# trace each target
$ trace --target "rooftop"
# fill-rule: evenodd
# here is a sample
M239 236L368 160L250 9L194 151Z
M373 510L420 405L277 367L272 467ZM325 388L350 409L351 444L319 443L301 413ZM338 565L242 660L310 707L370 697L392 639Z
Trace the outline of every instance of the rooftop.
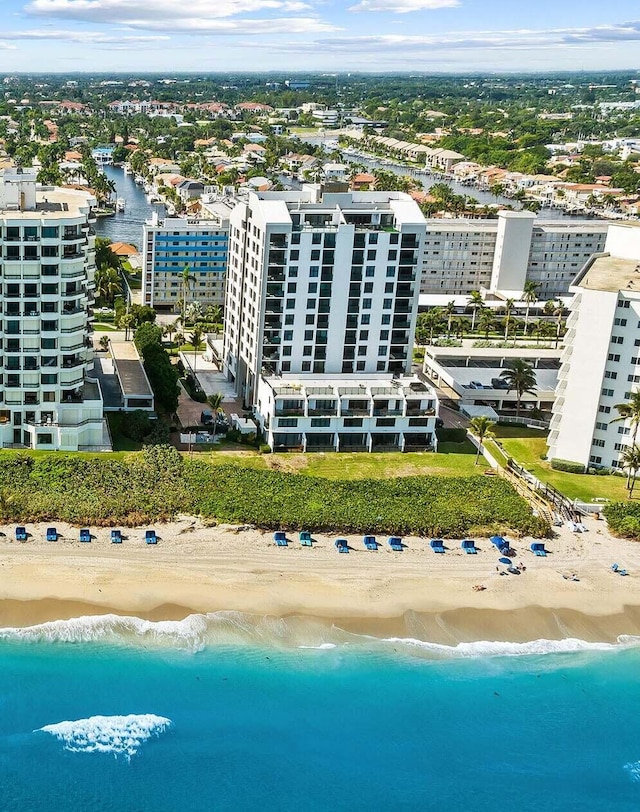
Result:
M609 255L600 255L593 260L577 284L583 288L611 292L616 292L620 290L628 290L640 293L640 260L623 259Z
M116 373L119 380L124 397L135 397L152 398L153 396L151 388L136 348L133 342L117 342L111 341L110 348Z

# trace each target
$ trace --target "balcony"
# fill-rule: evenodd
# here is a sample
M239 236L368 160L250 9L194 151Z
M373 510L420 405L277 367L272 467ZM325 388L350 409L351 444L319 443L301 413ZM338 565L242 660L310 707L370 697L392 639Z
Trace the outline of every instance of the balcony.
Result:
M370 416L370 408L351 408L349 409L341 409L341 416L348 417L366 417Z
M280 409L276 408L274 415L276 417L304 417L305 415L303 406L298 408L284 409Z
M308 408L308 417L337 417L337 409L335 406L333 409L327 408Z
M373 413L374 416L387 416L391 417L404 415L402 409L376 408L374 408Z

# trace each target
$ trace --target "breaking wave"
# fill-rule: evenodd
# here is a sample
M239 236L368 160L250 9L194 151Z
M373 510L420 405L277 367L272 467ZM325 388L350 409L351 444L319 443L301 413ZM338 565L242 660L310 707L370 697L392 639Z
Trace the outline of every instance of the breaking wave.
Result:
M399 652L406 656L424 659L447 659L530 656L562 653L610 651L640 646L640 637L620 636L616 643L592 642L571 638L557 640L539 639L527 642L485 641L469 642L447 645L422 640L412 635L385 638L355 633L342 629L328 621L298 616L285 618L266 617L230 611L190 615L182 620L170 621L150 621L135 617L110 614L54 621L23 628L0 628L0 641L38 643L86 644L91 643L157 649L171 648L195 653L209 648L248 646L286 650L313 650L321 652L367 650L391 654Z
M123 755L129 759L135 755L139 749L148 739L158 736L172 726L170 719L150 714L123 716L95 716L73 721L65 721L45 726L33 732L44 732L50 734L63 743L64 748L70 752L99 753L109 753L115 756Z

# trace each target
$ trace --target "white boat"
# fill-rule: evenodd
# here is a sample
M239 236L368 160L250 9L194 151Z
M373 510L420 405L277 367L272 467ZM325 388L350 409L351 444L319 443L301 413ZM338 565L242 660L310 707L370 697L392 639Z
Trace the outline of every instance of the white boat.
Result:
M124 213L125 209L126 203L124 198L118 198L116 202L116 211L119 213Z
M124 175L131 175L132 171L131 167L129 163L125 163L123 166Z

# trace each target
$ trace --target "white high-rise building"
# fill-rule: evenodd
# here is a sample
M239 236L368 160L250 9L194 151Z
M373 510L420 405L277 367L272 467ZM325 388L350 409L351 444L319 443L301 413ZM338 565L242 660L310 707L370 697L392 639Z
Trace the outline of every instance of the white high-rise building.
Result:
M418 272L426 222L414 200L398 192L320 193L319 187L309 186L302 191L250 194L248 203L240 203L232 212L226 300L223 360L226 373L248 405L254 405L260 374L339 374L405 374L410 371L418 300Z
M2 257L1 303L2 315L0 323L2 388L0 392L0 441L4 447L74 450L106 450L110 448L109 437L103 417L103 401L98 381L92 377L93 353L90 336L95 266L94 253L95 241L91 226L91 198L83 192L36 185L35 169L5 169L0 178L0 218Z
M539 299L548 299L566 295L574 279L591 255L602 250L609 225L607 221L543 221L530 212L499 211L497 219L486 220L428 219L422 261L421 294L469 295L471 291L484 289L518 297L527 280L537 282Z
M549 436L549 457L579 463L585 466L620 468L621 454L632 441L634 431L629 422L613 422L619 415L615 406L626 401L640 383L640 224L625 223L610 225L604 252L594 255L576 281L567 330Z

